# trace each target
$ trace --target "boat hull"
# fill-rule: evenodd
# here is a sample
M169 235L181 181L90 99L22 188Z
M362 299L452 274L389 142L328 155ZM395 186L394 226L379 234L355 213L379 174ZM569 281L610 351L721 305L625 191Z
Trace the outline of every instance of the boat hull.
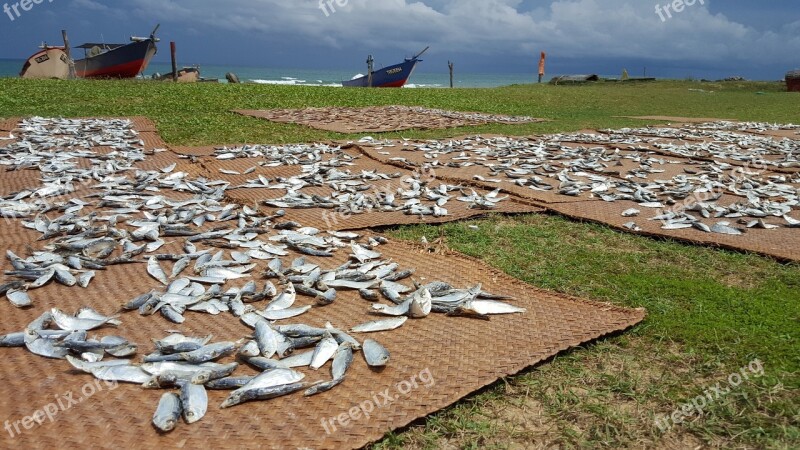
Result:
M173 73L168 73L163 75L157 76L154 75L154 79L158 81L176 81L180 83L192 83L201 81L201 76L199 68L195 67L185 67L177 71L177 80L173 80Z
M63 47L48 47L31 56L24 65L20 73L20 77L30 79L67 79L69 75L69 60Z
M417 65L420 60L416 59L411 59L399 64L382 68L373 72L372 87L383 88L399 88L404 86L413 73ZM342 81L343 87L369 87L369 76L364 76L350 81Z
M787 73L786 77L786 81L787 87L790 92L800 92L800 70Z
M141 40L106 52L93 57L89 57L75 62L75 68L77 76L83 78L134 78L144 71L157 51L154 41L150 39Z

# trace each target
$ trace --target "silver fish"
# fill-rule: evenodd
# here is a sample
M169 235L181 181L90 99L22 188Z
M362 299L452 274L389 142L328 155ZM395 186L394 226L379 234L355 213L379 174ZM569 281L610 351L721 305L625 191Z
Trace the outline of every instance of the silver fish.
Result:
M278 310L269 310L261 312L255 312L262 316L268 320L273 321L283 320L296 317L306 313L313 307L309 305L303 307L297 308L293 308Z
M173 430L177 425L183 411L181 403L181 399L179 395L175 393L165 393L161 398L152 420L153 425L162 432L167 433Z
M277 360L261 357L250 357L245 359L246 363L263 372L282 368L291 368L282 361L284 360Z
M210 363L204 363L199 365L195 365L182 362L157 362L155 363L146 363L142 364L141 368L151 375L156 376L168 373L178 374L181 378L190 379L199 373L210 372L210 379L222 378L230 375L238 367L237 363L224 364Z
M106 381L117 382L131 383L140 385L146 382L150 379L150 374L139 367L131 365L114 365L112 366L98 367L91 369L91 373L98 379Z
M188 266L191 260L190 258L184 257L176 262L173 267L171 274L171 278L177 278Z
M52 319L57 326L63 330L80 331L88 331L108 325L113 325L119 322L115 319L120 316L116 316L101 318L87 318L73 317L66 314L54 307L51 311Z
M328 287L333 288L339 288L357 290L370 289L381 281L376 279L371 281L359 282L347 280L338 280L326 281L325 283Z
M248 401L259 400L264 400L291 393L303 388L304 384L300 383L305 377L305 375L292 369L276 369L264 373L258 376L245 386L235 391L225 400L221 406L223 408L228 408Z
M371 367L385 367L390 358L390 353L383 346L373 339L366 339L363 344L363 353L367 364Z
M318 344L315 349L310 366L313 370L317 370L323 366L329 360L334 356L339 346L338 342L335 340L329 332Z
M0 347L21 347L25 345L25 332L18 332L0 336Z
M243 345L239 350L237 354L244 358L256 357L260 355L260 350L256 341L250 340Z
M93 271L87 271L80 275L78 279L78 285L83 288L87 288L92 280L95 276L97 274Z
M62 268L55 268L55 277L58 282L63 285L71 287L77 285L78 281L69 271Z
M743 235L744 233L740 230L736 228L730 227L727 222L721 222L716 224L711 227L711 231L714 233L730 235Z
M206 390L204 386L186 382L181 383L180 397L184 420L189 424L195 423L201 420L206 414L208 407L208 398Z
M412 296L409 307L408 316L416 319L427 317L431 313L432 307L432 297L431 293L427 288L423 288Z
M269 324L269 323L262 319L255 324L255 338L262 356L266 358L272 358L278 351L280 344L286 341L285 337L280 333L274 330Z
M398 317L408 315L412 300L410 299L398 305L391 307L386 305L380 304L373 304L371 309L375 312L385 315Z
M147 270L148 274L161 283L166 286L170 283L158 260L155 256L151 256L148 261L147 266Z
M365 333L387 331L396 329L402 326L409 318L404 316L396 318L368 322L354 327L351 330L352 332Z
M287 309L291 307L294 303L296 299L296 292L293 284L289 283L286 287L283 293L282 293L271 302L267 306L265 311L271 311Z
M172 306L164 303L160 310L162 316L171 322L177 324L181 324L185 322L185 317L176 309Z
M641 211L637 209L633 208L626 210L622 213L622 217L636 217L640 215Z
M314 353L314 349L309 351L297 354L281 359L280 362L283 365L289 368L293 368L306 367L310 366Z
M77 318L84 319L88 319L100 321L106 321L110 325L114 326L118 326L122 324L120 321L112 317L108 317L98 312L90 307L83 307L79 309L75 316ZM113 339L116 339L119 346L128 342L122 338L117 337ZM108 341L112 338L110 337L103 338Z
M343 379L345 376L353 361L353 355L354 347L349 343L347 342L340 345L339 346L333 358L332 368L331 371L333 379Z
M237 344L233 342L221 342L219 343L211 344L190 352L184 353L180 355L183 360L192 364L198 364L215 360L234 353L236 349Z
M340 344L348 343L353 350L361 350L361 344L354 338L348 334L334 327L330 322L326 322L325 328L337 341Z
M35 331L26 330L25 339L25 346L31 353L48 358L57 359L64 359L68 356L69 350L62 346L57 346L55 341L52 339L41 338Z
M526 309L500 302L491 300L473 300L465 303L461 308L466 311L472 312L479 315L496 315L507 314L524 313L528 311Z
M22 290L12 290L7 291L6 296L10 303L14 306L18 308L26 308L32 306L32 302L27 292Z
M216 390L231 390L238 389L245 386L255 378L252 376L244 376L242 377L228 377L215 380L212 380L205 384L207 389Z
M130 365L130 361L126 360L116 360L92 362L89 362L67 355L66 360L75 368L83 372L91 374L93 370L100 368L115 366L126 366Z
M165 354L183 353L196 350L206 345L214 337L211 335L200 338L195 338L187 337L179 333L174 333L161 340L154 340L154 344L159 352Z
M381 257L380 253L370 250L354 242L351 242L351 248L353 252L352 256L362 264L371 260L377 259Z

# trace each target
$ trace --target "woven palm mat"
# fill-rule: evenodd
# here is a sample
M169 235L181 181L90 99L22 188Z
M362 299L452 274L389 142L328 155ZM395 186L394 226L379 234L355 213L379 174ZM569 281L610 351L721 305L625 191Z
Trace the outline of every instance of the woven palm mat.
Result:
M647 220L658 215L659 211L642 207L635 203L626 201L605 202L588 193L573 197L558 194L556 189L544 192L516 185L501 172L493 172L483 165L476 165L458 168L450 165L456 158L470 158L470 153L457 151L439 155L435 160L425 156L426 152L413 148L426 142L377 141L358 147L364 154L384 163L417 169L435 164L432 170L436 178L453 182L469 183L487 189L498 188L514 197L523 198L549 210L572 218L603 223L624 231L632 231L622 226L632 221L642 228L641 234L676 239L684 242L752 252L786 261L800 261L800 232L795 228L787 228L784 219L773 217L764 219L765 223L782 226L774 230L750 229L742 236L735 236L704 232L696 229L674 230L663 230L661 221ZM638 154L651 157L658 162L652 166L664 172L649 175L649 180L670 179L685 172L699 175L711 173L708 160L682 157L656 152L652 149L639 148L638 151L620 149L619 154ZM619 165L611 165L602 175L620 179L639 165L630 160L622 160ZM747 202L747 198L725 194L718 204L722 206ZM728 219L734 226L742 229L749 220L745 217L745 224L736 223L735 219L720 218L702 221L710 226ZM634 219L622 217L621 212L632 208L642 210L642 216ZM761 176L764 180L780 175L777 171L762 171ZM544 182L557 188L558 180L543 178ZM790 216L797 219L798 213L796 208ZM560 161L552 161L553 166L561 165ZM575 147L575 144L565 143L565 147ZM490 164L498 161L490 159L484 163ZM607 147L602 145L592 145L596 147Z
M398 106L374 106L362 108L343 108L339 107L294 109L256 110L234 110L238 114L268 120L273 122L299 124L323 130L346 134L368 132L387 132L414 129L440 129L483 125L489 123L516 124L542 122L542 119L496 115L481 113L470 113L438 110L418 107Z
M699 123L703 123L725 121L733 121L729 119L701 118L675 117L676 116L617 116L620 118L626 118L630 119L676 123L680 124Z
M4 119L0 120L0 132L3 132L7 136L9 132L13 131L17 126L19 122L18 118L10 118L8 119Z
M622 231L633 232L622 225L633 222L642 229L638 234L671 239L688 243L740 251L752 252L787 262L800 261L800 232L796 229L786 228L783 219L772 217L763 219L765 223L782 226L781 228L769 230L763 229L747 229L745 234L737 236L703 232L697 229L662 230L662 221L646 220L657 214L654 210L648 210L631 201L620 201L609 203L598 200L578 203L567 203L548 205L548 209L573 219L584 220L605 224ZM727 220L731 222L731 226L744 230L746 225L737 223L735 219L721 219L700 219L706 225L711 226L720 221ZM622 217L622 212L632 208L642 210L642 216L633 218ZM742 200L738 197L725 195L718 203L725 205ZM800 219L800 214L796 211L790 215L796 219Z
M207 448L238 448L255 446L269 448L356 448L380 439L387 431L399 428L445 407L501 378L520 372L560 352L634 325L645 318L645 312L585 301L534 288L458 253L433 254L406 243L391 243L379 249L403 267L416 267L418 279L447 281L460 288L482 283L486 291L515 296L514 303L529 310L525 314L493 317L490 321L434 315L426 319L411 321L398 330L368 336L379 340L393 354L389 366L381 372L370 371L358 352L344 383L328 393L309 398L296 394L268 401L249 403L225 411L218 408L228 392L209 391L209 412L201 422L191 426L181 423L173 433L161 437L149 423L162 391L146 391L134 385L121 385L114 389L101 382L96 384L90 375L76 373L66 362L37 357L22 349L1 349L0 419L20 428L20 434L0 433L0 446L27 448L70 447L93 448L149 448L158 447ZM87 290L53 285L30 292L36 306L28 310L15 309L5 302L0 306L4 318L1 332L16 332L48 308L57 307L70 312L89 305L106 314L114 313L120 304L158 284L146 275L144 265L114 266L98 276ZM165 330L176 328L189 335L215 334L214 341L239 339L252 332L229 315L215 316L188 313L185 325L168 324L161 316L142 317L135 313L123 314L121 327L91 333L95 335L119 334L140 344L140 354L151 351L150 338L166 336ZM313 310L296 321L321 327L327 320L344 329L374 318L366 314L369 304L355 294L343 292L335 304ZM38 235L16 225L0 228L0 242L19 252ZM27 430L20 421L59 400L69 408ZM335 419L361 405L371 414L348 423ZM305 370L310 381L328 378L329 366L317 372ZM341 264L348 252L338 252L337 257L322 262L326 267ZM236 374L256 374L248 368L239 368ZM70 395L81 402L72 405L64 398ZM311 299L300 297L298 304L309 304ZM383 392L394 400L384 405Z

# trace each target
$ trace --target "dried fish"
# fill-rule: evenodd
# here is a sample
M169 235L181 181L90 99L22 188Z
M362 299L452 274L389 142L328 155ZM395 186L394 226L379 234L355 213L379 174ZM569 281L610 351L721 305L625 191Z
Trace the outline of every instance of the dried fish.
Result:
M351 329L352 332L363 333L377 332L393 330L403 325L408 319L408 317L400 317L396 318L369 322L356 326Z
M377 367L384 367L388 363L390 356L389 352L381 345L376 341L372 339L366 339L363 344L363 353L366 361L369 366L374 368Z

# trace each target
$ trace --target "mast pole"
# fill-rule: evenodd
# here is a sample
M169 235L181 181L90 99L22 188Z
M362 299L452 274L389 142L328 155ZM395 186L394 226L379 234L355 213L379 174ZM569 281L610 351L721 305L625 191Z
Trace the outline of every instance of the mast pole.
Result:
M369 55L368 58L367 62L368 66L368 87L373 87L373 76L374 60L372 55Z
M454 86L454 63L449 61L448 62L449 71L450 77L450 88L453 88Z
M178 80L177 60L176 57L176 44L173 40L170 43L171 56L172 68L172 76L173 82L177 82Z
M72 79L76 78L75 67L74 62L71 56L71 53L69 39L66 30L62 30L62 35L64 43L65 49L65 53L67 57L69 70L68 73L68 79Z

